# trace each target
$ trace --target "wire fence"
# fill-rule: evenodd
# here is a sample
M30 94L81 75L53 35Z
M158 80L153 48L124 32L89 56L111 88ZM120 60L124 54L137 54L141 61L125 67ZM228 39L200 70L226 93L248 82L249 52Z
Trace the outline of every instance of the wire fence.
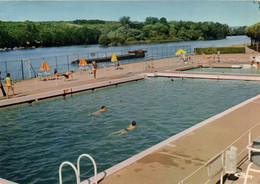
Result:
M47 75L51 73L56 69L58 70L58 73L64 73L68 71L78 71L79 69L78 64L72 64L72 62L78 60L82 57L87 60L96 60L103 57L112 57L113 52L91 52L83 54L77 54L57 56L44 57L40 58L21 58L20 60L0 61L0 68L3 77L10 72L12 80L22 80L36 77L39 75ZM190 45L184 45L180 46L175 46L153 47L144 47L139 49L147 51L146 52L144 57L136 57L136 58L120 60L121 65L122 64L136 62L141 61L145 61L163 58L173 57L176 56L175 54L180 48L186 51L188 55L193 53ZM42 65L43 59L49 65L50 69L49 71L40 71L41 63ZM129 54L129 49L124 49L126 50L121 50L115 51L116 56L120 56ZM98 67L104 67L114 65L114 62L105 61L107 62L98 62ZM86 69L91 68L91 63L87 63L89 64L85 67Z

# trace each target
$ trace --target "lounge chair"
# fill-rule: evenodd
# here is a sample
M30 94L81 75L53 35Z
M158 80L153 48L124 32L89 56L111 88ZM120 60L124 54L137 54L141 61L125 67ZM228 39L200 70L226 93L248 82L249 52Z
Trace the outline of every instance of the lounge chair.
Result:
M247 179L248 177L249 171L260 173L260 139L255 139L252 144L248 145L247 148L249 152L249 158L250 162L247 168L244 183L245 184L247 183ZM250 167L254 164L259 167L259 171L258 169L253 169Z

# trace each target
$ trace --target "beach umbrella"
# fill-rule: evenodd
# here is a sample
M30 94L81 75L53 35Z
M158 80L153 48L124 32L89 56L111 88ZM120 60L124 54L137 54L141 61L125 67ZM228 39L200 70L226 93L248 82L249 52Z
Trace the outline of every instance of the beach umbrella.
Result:
M83 57L81 57L79 64L79 66L83 66L87 65L87 63Z
M118 61L116 56L115 53L114 51L111 59L111 62L117 62Z
M40 70L41 71L51 70L50 69L50 68L44 60L43 61L41 65Z
M178 55L186 53L186 51L181 49L180 49L174 54L177 55Z

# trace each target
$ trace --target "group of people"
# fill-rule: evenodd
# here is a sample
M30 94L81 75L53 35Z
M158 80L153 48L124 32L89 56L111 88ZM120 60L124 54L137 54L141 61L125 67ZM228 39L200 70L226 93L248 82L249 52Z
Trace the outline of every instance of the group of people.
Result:
M14 89L12 81L10 77L10 73L7 73L6 78L7 93L6 93L2 83L1 80L1 70L0 72L0 86L2 93L4 97L8 98L9 91L12 91L13 95L14 96L15 96L14 91ZM71 71L67 71L69 72L65 72L67 73L60 75L65 77L64 78L65 81L69 79L70 77L73 81L74 80L73 73L75 72ZM96 79L97 63L94 61L92 61L92 72L94 79ZM53 76L52 74L53 78L57 79L58 75L58 73L57 69L54 69Z
M118 136L128 132L129 131L134 129L135 127L136 129L136 123L135 121L131 121L133 122L125 129L120 130L110 134L111 135L118 135ZM107 110L106 106L103 105L98 111L93 112L93 114L98 114L102 112Z
M6 77L6 81L7 93L6 93L2 83L1 80L1 70L0 73L0 86L3 96L7 98L8 100L9 96L8 97L9 93L9 90L11 90L13 95L14 98L15 96L15 95L12 81L10 77L10 73L7 73Z
M69 71L64 74L61 75L64 76L64 81L68 80L70 77L73 81L74 80L73 73L75 72L71 71ZM95 80L96 78L97 65L95 61L92 61L92 73ZM57 69L54 69L53 76L55 78L57 78L58 74L58 73Z

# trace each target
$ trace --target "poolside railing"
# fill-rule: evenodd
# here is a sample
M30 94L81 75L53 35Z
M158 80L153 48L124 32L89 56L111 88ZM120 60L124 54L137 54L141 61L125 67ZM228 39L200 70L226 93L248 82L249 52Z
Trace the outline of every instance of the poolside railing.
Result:
M82 183L80 181L80 162L81 158L85 157L90 159L93 165L94 169L94 180L95 184L99 183L97 181L97 168L96 163L92 157L90 155L86 154L83 154L79 156L77 160L77 167L76 167L70 162L66 161L61 164L59 168L59 184L63 184L62 174L62 170L63 166L68 165L72 167L75 173L76 177L76 183L78 184Z
M227 147L217 154L210 159L204 164L196 170L186 177L179 182L178 184L199 183L203 184L202 183L206 184L211 183L217 183L218 181L222 184L223 184L223 176L225 173L225 152L232 146L234 146L238 148L237 160L239 160L238 165L237 163L237 168L240 169L240 166L244 163L247 158L247 156L248 152L246 147L247 147L250 137L257 138L260 136L259 134L260 130L260 122L258 122L258 123L247 131L245 132L229 145Z

